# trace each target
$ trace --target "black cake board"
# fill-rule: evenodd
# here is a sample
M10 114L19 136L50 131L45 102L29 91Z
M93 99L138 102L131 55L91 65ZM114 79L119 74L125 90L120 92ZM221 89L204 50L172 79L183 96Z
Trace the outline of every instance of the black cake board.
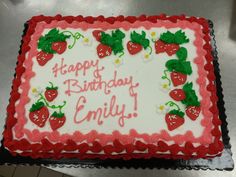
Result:
M80 160L75 158L71 159L62 159L58 160L48 159L33 159L29 157L13 156L2 146L0 148L0 164L15 165L41 165L55 167L71 167L94 168L116 168L114 167L123 168L148 168L152 169L154 168L161 169L159 168L170 169L191 169L198 170L200 169L205 170L209 169L214 170L233 170L234 166L234 161L233 163L230 141L230 136L229 138L227 124L223 98L223 90L221 84L221 80L219 65L218 61L217 50L213 28L213 24L209 19L209 23L211 31L211 40L213 49L212 52L214 58L213 62L215 70L218 101L219 116L222 122L221 128L222 132L222 138L224 146L224 149L220 157L216 157L209 159L198 159L184 160L160 159L156 158L146 159L138 159L124 160L118 159L114 160L110 159L104 160L97 159L91 160ZM25 34L27 27L27 23L26 26L23 36Z

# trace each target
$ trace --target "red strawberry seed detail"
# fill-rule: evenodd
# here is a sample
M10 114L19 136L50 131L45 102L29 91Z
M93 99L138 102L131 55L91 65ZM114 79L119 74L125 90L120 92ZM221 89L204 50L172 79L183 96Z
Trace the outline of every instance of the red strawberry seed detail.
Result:
M52 43L52 49L58 53L59 54L61 54L65 52L67 46L67 42L65 41L61 42L56 42Z
M171 72L170 76L173 84L175 86L181 85L185 83L187 79L187 75L183 74L179 72Z
M44 66L47 62L53 58L53 54L42 52L44 51L39 51L41 52L38 52L36 57L37 61L40 66Z
M192 120L194 121L195 120L198 118L201 111L201 108L196 106L188 106L185 111L187 116Z
M108 46L103 44L99 44L97 47L97 54L99 58L103 58L107 56L111 55L112 51L112 48Z
M179 45L175 44L166 44L165 46L166 50L165 50L168 55L171 56L176 53L179 49Z
M49 112L47 107L45 106L41 107L40 109L29 113L29 117L31 121L35 124L40 127L44 127L45 124L49 116Z
M165 118L165 122L166 120L168 130L171 131L179 127L183 124L184 124L185 120L185 119L179 116L174 114L168 114L170 113L166 114Z
M169 93L170 97L176 101L180 101L185 99L186 98L185 93L182 89L175 89L173 90Z
M57 130L58 129L63 126L66 120L66 117L65 116L61 117L58 118L58 117L51 116L49 119L50 125L53 131Z
M134 43L130 41L127 43L127 48L129 53L132 55L139 53L142 49L142 45Z
M103 31L99 30L94 30L92 33L95 38L98 42L100 42L101 36L101 35Z
M51 102L52 101L57 97L58 93L59 92L55 89L48 89L50 90L46 90L44 93L45 97L47 100L47 101Z
M155 43L155 48L156 54L157 54L165 52L166 48L166 46L164 45L166 45L163 41L159 40L158 39Z

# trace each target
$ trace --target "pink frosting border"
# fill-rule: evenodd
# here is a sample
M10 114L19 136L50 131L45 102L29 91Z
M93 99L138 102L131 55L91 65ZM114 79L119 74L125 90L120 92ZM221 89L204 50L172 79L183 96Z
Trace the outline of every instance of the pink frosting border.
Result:
M106 145L109 142L119 139L122 143L127 144L133 143L138 138L143 139L147 143L157 143L158 140L173 141L177 144L181 144L188 141L193 143L208 144L212 142L212 136L211 132L212 128L212 123L211 123L213 115L209 110L210 106L210 92L208 92L206 88L207 82L207 73L204 69L206 51L203 48L204 43L202 30L200 25L196 22L180 21L178 23L174 23L167 21L160 21L154 24L148 21L142 22L138 21L132 24L128 22L115 22L113 25L106 22L94 22L92 25L85 22L77 23L79 22L73 22L70 24L64 21L59 21L54 20L49 24L42 22L38 23L36 27L35 32L30 43L31 48L25 61L24 64L27 69L22 77L26 80L21 85L22 93L18 103L16 106L17 119L17 123L14 128L15 137L21 139L24 135L32 142L38 142L46 137L53 142L61 142L65 143L69 138L77 142L81 142L85 140L89 143L98 140L102 145ZM98 133L95 129L85 135L78 131L74 132L73 135L65 134L61 134L57 131L51 132L46 131L42 132L36 129L31 131L23 127L25 126L27 120L25 118L25 105L30 101L28 94L30 87L30 80L35 74L32 70L33 63L32 59L36 56L37 50L36 42L39 38L45 28L50 28L59 27L63 29L68 28L80 28L83 30L90 28L101 28L104 30L109 29L122 28L127 31L131 28L137 28L142 26L148 29L155 27L164 27L168 29L177 27L184 29L188 28L195 32L195 38L194 44L197 49L197 57L193 60L197 64L199 76L197 80L200 90L200 95L202 96L201 105L209 105L202 107L202 113L204 117L200 123L205 127L201 137L194 137L191 131L187 131L185 134L181 135L170 136L168 132L164 130L159 133L150 134L140 134L133 129L130 130L129 134L123 135L119 131L115 131L111 134Z

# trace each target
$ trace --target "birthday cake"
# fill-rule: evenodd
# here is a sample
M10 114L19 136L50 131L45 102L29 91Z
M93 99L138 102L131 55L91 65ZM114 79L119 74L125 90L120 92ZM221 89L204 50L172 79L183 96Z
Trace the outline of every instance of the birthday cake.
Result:
M213 157L221 154L223 148L217 104L217 100L210 31L208 21L203 18L179 16L148 16L142 15L138 17L130 16L105 17L61 16L50 17L41 15L33 17L27 22L17 63L16 74L13 82L9 106L7 108L7 116L3 143L5 148L14 155L29 156L33 158L81 158L98 158L102 159L111 158L123 158L123 159L156 157L161 158L204 158Z

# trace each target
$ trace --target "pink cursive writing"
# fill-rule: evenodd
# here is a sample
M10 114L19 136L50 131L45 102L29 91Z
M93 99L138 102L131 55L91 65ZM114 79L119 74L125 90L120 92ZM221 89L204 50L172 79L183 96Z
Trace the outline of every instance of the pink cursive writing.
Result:
M102 77L95 78L91 81L85 81L81 83L79 80L75 79L68 79L64 81L64 84L67 85L67 88L65 92L68 96L71 96L71 93L75 93L78 94L84 92L92 91L96 91L101 90L107 95L111 93L111 89L113 88L125 86L128 86L129 90L130 96L132 96L136 93L134 93L134 88L138 87L139 83L133 83L133 77L131 76L123 78L118 78L117 75L117 71L114 71L113 78L109 80L103 80Z
M104 122L104 120L110 117L117 117L118 119L118 123L120 127L124 127L125 123L125 119L129 119L132 118L137 117L137 114L136 113L130 114L132 113L126 114L125 113L126 109L126 105L125 104L119 105L116 102L116 97L117 96L113 95L110 100L110 103L108 104L105 102L103 107L98 107L98 108L94 110L90 110L86 113L83 112L84 109L87 102L87 100L84 96L80 96L77 102L76 106L76 110L74 116L74 122L78 124L80 124L86 121L89 122L92 120L97 121L98 126L99 125L102 125ZM84 116L81 115L86 115Z
M91 70L89 69L94 68L93 75L96 78L101 76L100 72L105 69L104 68L104 67L99 68L99 60L94 60L96 61L90 60L91 61L86 60L82 62L78 62L74 64L70 64L70 65L64 63L64 58L61 58L61 59L60 63L57 63L53 66L52 71L55 77L59 76L59 74L61 75L65 75L69 73L73 73L77 78L79 76L79 72L81 71L83 76L85 76L88 70Z

